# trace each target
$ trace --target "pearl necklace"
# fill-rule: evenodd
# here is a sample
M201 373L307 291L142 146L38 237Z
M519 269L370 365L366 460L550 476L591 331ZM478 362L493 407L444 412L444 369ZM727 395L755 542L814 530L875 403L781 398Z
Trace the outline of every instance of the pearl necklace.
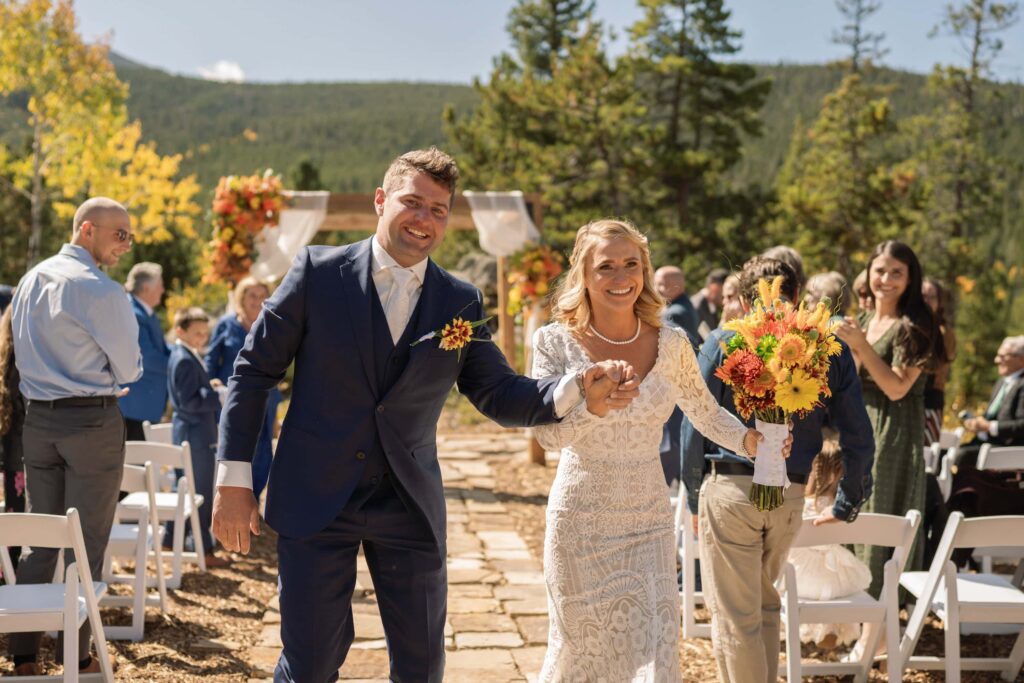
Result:
M591 323L589 327L589 331L608 344L617 345L627 345L636 341L640 335L642 327L642 322L638 319L637 328L636 332L630 339L622 341L613 340L606 337L596 330Z

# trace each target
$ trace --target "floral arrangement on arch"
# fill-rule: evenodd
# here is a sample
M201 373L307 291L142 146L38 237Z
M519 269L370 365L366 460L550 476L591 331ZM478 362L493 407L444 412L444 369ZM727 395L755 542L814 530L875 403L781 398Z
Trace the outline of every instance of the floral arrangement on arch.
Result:
M514 256L507 279L511 286L509 291L507 310L510 315L518 315L524 310L530 310L549 293L552 281L562 273L564 260L561 254L546 245L537 245L528 248Z
M253 264L255 236L267 226L276 225L285 202L281 178L268 169L265 173L248 176L228 176L220 178L213 202L213 234L208 246L208 266L203 278L205 283L227 282L233 285L248 274Z
M775 431L784 439L788 430L787 424L793 416L802 417L819 405L821 396L832 396L827 380L831 359L842 351L833 331L831 302L826 298L810 310L802 303L797 306L781 298L781 276L770 284L765 279L758 283L758 297L748 314L723 324L723 328L737 333L723 344L724 361L714 374L733 389L736 410L745 419L755 416L760 432ZM780 444L779 459L773 461L774 453L763 460L760 454L755 461L754 485L750 493L751 500L760 510L770 510L782 505L784 488L788 485ZM782 430L774 429L765 426L782 426Z

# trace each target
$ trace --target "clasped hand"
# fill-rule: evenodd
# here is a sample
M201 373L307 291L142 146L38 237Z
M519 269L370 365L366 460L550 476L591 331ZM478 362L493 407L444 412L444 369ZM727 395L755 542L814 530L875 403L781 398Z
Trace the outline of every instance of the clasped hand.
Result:
M620 410L626 408L639 394L640 381L630 364L623 361L607 360L592 365L585 372L583 378L587 409L594 414L603 418L611 410Z

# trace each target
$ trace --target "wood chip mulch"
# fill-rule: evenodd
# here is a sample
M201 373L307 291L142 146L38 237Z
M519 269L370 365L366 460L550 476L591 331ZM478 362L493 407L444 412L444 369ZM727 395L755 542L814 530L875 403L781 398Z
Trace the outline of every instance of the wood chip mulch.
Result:
M156 607L148 607L144 641L138 642L108 641L111 652L116 654L118 665L115 677L119 683L141 683L244 682L250 679L251 670L245 659L245 650L258 644L262 628L261 619L277 589L276 537L265 525L248 556L234 555L232 566L203 573L186 570L181 588L169 592L169 614L160 614ZM59 674L62 668L54 663L54 642L45 636L41 658L49 675ZM105 624L130 624L127 611L102 609ZM12 675L12 664L8 658L0 666L0 675ZM7 638L0 638L0 652L7 654ZM114 586L112 592L125 593L125 587Z
M524 455L513 457L496 456L489 459L495 474L495 494L504 503L531 552L538 559L543 558L543 543L546 499L556 472L556 466L550 463L545 466L529 463ZM717 668L713 658L710 639L688 639L680 641L680 657L684 681L701 682L717 680ZM984 657L1007 656L1013 646L1014 636L974 636L962 637L962 652L964 657ZM914 654L921 655L941 655L943 651L943 634L940 623L931 616ZM906 671L902 681L913 683L937 683L946 679L941 672ZM998 673L978 672L963 672L961 680L965 683L995 683L1002 680ZM803 653L804 658L817 658L834 661L837 657L836 652L822 653L805 646ZM853 676L845 677L814 677L815 682L853 681ZM888 679L876 668L868 680L880 683ZM1024 683L1024 672L1016 678L1016 683ZM904 626L907 614L903 611Z

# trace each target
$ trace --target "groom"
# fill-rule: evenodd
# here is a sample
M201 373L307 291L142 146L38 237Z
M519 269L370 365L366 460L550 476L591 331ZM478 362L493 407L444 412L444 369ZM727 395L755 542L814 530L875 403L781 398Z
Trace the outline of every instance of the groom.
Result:
M436 446L436 423L453 383L484 414L506 426L552 423L586 398L587 408L598 414L627 405L637 393L635 382L619 387L615 368L595 366L580 375L536 381L515 375L495 344L474 341L458 352L439 349L437 340L412 344L460 315L468 322L486 317L478 290L448 274L428 258L444 236L458 175L453 159L435 148L405 153L391 164L373 200L379 223L373 238L339 248L310 247L300 252L279 288L264 306L236 363L220 425L218 484L214 505L213 531L228 550L249 552L249 532L259 534L257 503L251 491L251 462L268 394L295 361L293 395L272 466L265 515L278 536L283 651L273 680L318 683L336 680L354 636L351 603L356 577L356 556L362 544L379 603L390 656L391 681L442 681L447 587L445 503ZM490 338L484 325L474 335Z

